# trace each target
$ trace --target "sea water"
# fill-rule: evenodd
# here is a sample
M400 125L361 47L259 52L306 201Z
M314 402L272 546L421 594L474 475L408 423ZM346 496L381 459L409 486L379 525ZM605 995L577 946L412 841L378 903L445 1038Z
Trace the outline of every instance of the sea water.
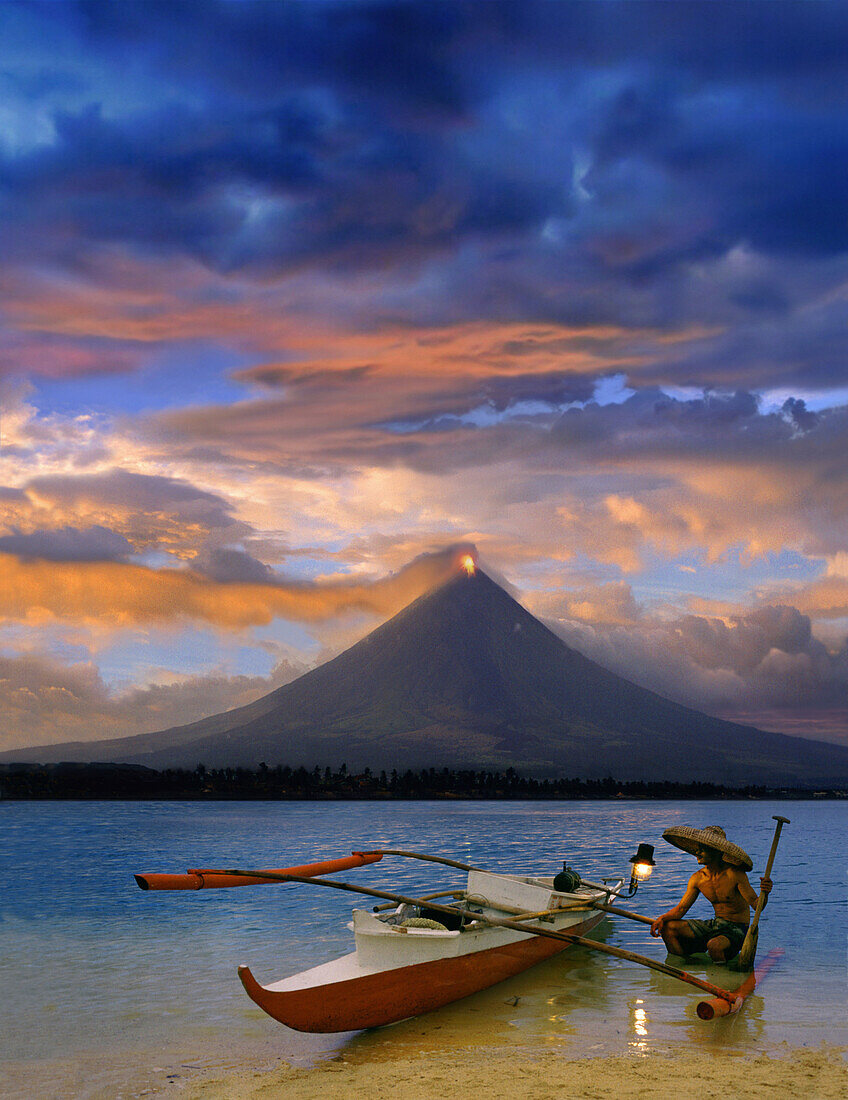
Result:
M567 1056L646 1053L720 1047L745 1052L848 1043L848 937L846 933L848 801L737 801L669 802L616 800L552 802L3 802L0 811L0 1095L132 1096L163 1083L178 1085L196 1073L248 1063L262 1069L282 1059L302 1066L330 1056L376 1058L451 1042L462 1047L493 1043L528 1050L557 1049ZM246 997L236 975L236 965L247 962L260 982L268 983L353 950L349 910L373 900L300 884L170 893L139 891L132 873L204 867L278 868L383 847L440 854L490 869L551 875L566 861L592 882L614 874L629 877L629 858L640 841L657 845L655 874L624 907L655 916L677 903L697 861L661 839L669 825L719 825L753 857L755 890L770 850L776 814L788 817L772 871L775 887L761 921L759 958L775 947L786 952L738 1015L704 1024L695 1014L699 991L646 968L577 947L509 981L425 1017L371 1032L328 1036L299 1035L268 1018ZM335 876L362 885L414 894L463 885L461 871L388 856L380 863ZM592 933L603 942L666 961L665 948L642 924L613 917ZM690 971L720 986L738 985L740 975L704 959L685 963ZM700 898L690 915L710 917L709 903Z

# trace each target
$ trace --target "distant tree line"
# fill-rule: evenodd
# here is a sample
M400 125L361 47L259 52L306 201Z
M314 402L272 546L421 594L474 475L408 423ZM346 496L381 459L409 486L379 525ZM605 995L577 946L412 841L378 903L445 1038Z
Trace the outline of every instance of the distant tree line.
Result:
M195 769L167 769L158 771L140 765L61 763L44 765L28 764L0 764L0 799L183 800L439 800L456 799L503 800L634 799L707 799L848 798L846 790L816 791L758 786L730 787L705 782L623 781L617 779L539 778L523 775L512 768L502 771L426 768L415 771L349 771L344 763L337 769L261 765L257 768L208 768L200 762Z

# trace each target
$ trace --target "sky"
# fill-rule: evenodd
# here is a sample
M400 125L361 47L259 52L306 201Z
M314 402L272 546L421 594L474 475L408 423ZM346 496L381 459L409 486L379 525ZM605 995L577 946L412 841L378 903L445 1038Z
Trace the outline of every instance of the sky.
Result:
M174 726L251 701L346 647L453 571L466 552L572 646L629 679L700 710L789 734L848 742L848 5L824 2L386 2L320 0L2 3L0 25L0 749L129 735Z

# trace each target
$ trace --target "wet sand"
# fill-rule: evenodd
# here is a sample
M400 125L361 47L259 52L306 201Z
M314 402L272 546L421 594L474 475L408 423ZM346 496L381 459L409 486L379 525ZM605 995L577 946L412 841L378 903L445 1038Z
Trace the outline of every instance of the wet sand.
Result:
M198 1100L264 1100L284 1096L289 1100L322 1100L366 1095L371 1100L394 1100L400 1094L407 1100L430 1100L451 1095L472 1096L477 1100L501 1100L519 1095L529 1100L548 1100L555 1096L673 1099L682 1096L752 1098L798 1095L824 1100L848 1095L848 1067L840 1050L824 1048L817 1051L787 1051L780 1058L762 1055L754 1058L728 1054L595 1058L570 1061L550 1053L529 1057L463 1050L368 1064L334 1061L309 1069L282 1067L266 1073L243 1071L222 1078L189 1083L180 1095Z
M0 1068L0 1095L5 1100L72 1097L76 1100L135 1100L140 1097L172 1097L176 1100L344 1100L361 1094L371 1100L439 1100L450 1095L467 1095L477 1100L549 1100L560 1095L588 1098L675 1098L690 1095L720 1100L802 1095L814 1100L848 1096L848 1031L842 1006L821 1004L812 1012L754 992L740 1014L706 1023L698 1019L689 987L649 971L647 979L633 968L604 968L593 953L576 951L435 1012L371 1031L320 1036L302 1035L273 1023L247 999L239 1002L239 1027L198 1029L153 1048L112 1036L109 1044L71 1056L7 1063ZM766 1017L769 1004L776 1019Z
M77 1100L135 1100L142 1097L171 1097L178 1100L344 1100L357 1095L373 1100L438 1100L455 1095L482 1100L548 1100L559 1095L591 1100L677 1100L682 1096L696 1096L711 1100L751 1100L796 1095L816 1100L843 1099L848 1093L848 1047L791 1048L760 1055L724 1051L572 1058L554 1052L475 1049L445 1045L439 1052L429 1050L410 1056L347 1060L343 1055L307 1068L260 1056L250 1064L223 1061L215 1068L188 1063L163 1066L138 1064L133 1069L118 1054L111 1073L105 1064L76 1059L54 1064L46 1077L30 1067L6 1065L0 1073L0 1093L4 1098L73 1097Z
M215 1028L154 1048L119 1042L72 1057L4 1064L0 1069L0 1095L6 1100L71 1097L75 1100L135 1100L140 1097L171 1097L178 1100L344 1100L361 1094L371 1100L439 1100L450 1095L468 1095L477 1100L512 1100L517 1095L536 1100L566 1095L584 1098L676 1098L689 1095L726 1100L804 1095L814 1100L848 1096L848 1033L842 1012L791 1013L767 1026L763 1018L766 1002L755 992L738 1015L705 1023L697 1018L689 988L662 976L642 978L626 969L599 972L597 956L576 952L436 1012L373 1031L309 1037L274 1024L248 1001L242 1006L245 1030Z
M589 1056L572 1050L493 1044L482 1028L458 1033L448 1026L439 1036L416 1029L404 1035L391 1029L367 1035L364 1045L355 1041L334 1054L327 1052L316 1062L293 1064L281 1057L277 1043L231 1047L222 1039L216 1059L191 1060L188 1049L154 1062L120 1047L104 1056L57 1060L42 1064L6 1063L0 1070L0 1096L14 1100L72 1097L76 1100L137 1100L142 1097L169 1097L180 1100L344 1100L357 1095L373 1100L438 1100L455 1095L472 1097L476 1100L549 1100L560 1095L590 1100L675 1100L684 1095L716 1100L754 1100L794 1095L824 1100L848 1097L848 1047L824 1043L814 1048L779 1044L766 1052L720 1046L697 1049L684 1041L681 1048Z

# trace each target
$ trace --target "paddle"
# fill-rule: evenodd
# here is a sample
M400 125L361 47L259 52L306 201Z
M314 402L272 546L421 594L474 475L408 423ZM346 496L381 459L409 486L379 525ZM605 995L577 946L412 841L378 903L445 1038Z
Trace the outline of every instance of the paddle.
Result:
M575 944L636 963L687 983L732 1003L737 999L737 993L723 989L679 969L638 954L587 939L578 935L546 929L532 928L515 920L488 917L474 911L427 902L427 909L482 922L493 926L513 929L523 933ZM337 881L260 871L227 869L213 872L222 875L266 878L273 881L286 881L323 886L412 905L420 905L423 900Z
M766 902L767 895L761 889L753 917L738 957L738 965L740 970L750 970L753 966L756 954L758 934L757 927L762 910ZM789 824L790 820L777 814L772 817L777 823L764 877L769 879L783 823Z

